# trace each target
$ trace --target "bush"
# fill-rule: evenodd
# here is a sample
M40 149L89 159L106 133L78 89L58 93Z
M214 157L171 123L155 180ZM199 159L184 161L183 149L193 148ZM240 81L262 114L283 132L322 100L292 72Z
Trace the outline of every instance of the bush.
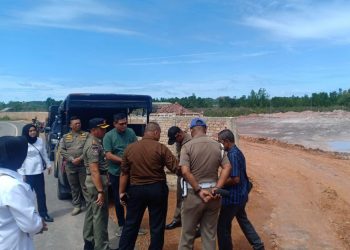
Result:
M0 116L0 121L9 121L10 119L10 117L6 115L1 117Z

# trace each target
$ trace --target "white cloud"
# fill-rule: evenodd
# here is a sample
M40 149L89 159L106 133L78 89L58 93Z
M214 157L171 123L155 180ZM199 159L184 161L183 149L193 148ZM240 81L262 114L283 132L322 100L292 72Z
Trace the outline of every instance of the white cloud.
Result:
M273 54L275 52L271 51L259 51L257 52L247 53L242 55L242 57L261 57L267 55Z
M113 11L105 6L97 2L88 0L82 1L66 1L49 1L45 4L32 9L28 11L20 12L19 13L22 20L29 23L54 22L67 22L80 19L86 16L109 16L113 14Z
M127 17L131 14L127 10L123 9L119 6L111 6L103 5L101 2L92 0L75 0L77 1L65 0L58 1L52 0L54 1L48 1L41 5L22 11L18 11L12 12L13 22L23 25L45 27L49 27L63 29L68 29L90 31L94 32L119 34L126 35L140 35L140 33L126 28L116 27L115 22Z
M69 93L108 93L131 94L144 94L149 95L155 98L166 97L182 97L189 96L193 93L201 97L213 97L222 96L223 94L232 96L235 95L240 96L243 90L240 80L244 80L249 86L249 91L252 87L254 79L248 76L237 76L235 80L228 79L224 79L181 81L166 80L157 82L130 82L108 81L103 81L91 83L84 82L84 84L80 84L75 81L72 85L71 81L62 79L50 80L37 80L0 75L0 86L2 90L0 94L0 101L8 102L9 101L22 101L45 100L49 97L59 100L64 99Z
M184 54L168 56L154 57L134 58L128 59L126 63L123 63L119 65L133 66L137 66L158 65L162 65L183 64L196 64L210 61L212 59L221 54L222 53L216 52L201 52L203 53L198 53Z
M136 58L132 58L128 60L131 61L141 61L156 60L161 59L161 60L165 59L182 58L200 57L206 57L208 56L220 54L219 52L201 52L203 53L198 53L184 54L168 56L156 57L152 57Z
M207 52L186 54L158 57L134 58L127 60L127 62L118 65L131 66L136 66L159 65L185 64L213 63L221 61L234 60L239 60L243 58L249 58L266 56L274 53L274 51L259 51L255 52L251 52L239 54L231 54L219 52Z
M256 28L269 32L276 38L301 40L310 39L324 39L349 40L350 36L350 19L349 15L350 11L350 4L345 2L342 4L331 3L318 5L316 3L305 6L301 6L289 10L277 11L266 13L262 16L250 16L245 18L244 24Z

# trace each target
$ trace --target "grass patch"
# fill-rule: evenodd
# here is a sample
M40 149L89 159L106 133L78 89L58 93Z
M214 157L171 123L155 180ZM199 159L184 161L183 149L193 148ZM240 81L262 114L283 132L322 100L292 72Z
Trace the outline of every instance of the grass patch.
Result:
M7 121L11 120L9 116L5 115L5 116L0 117L0 121Z

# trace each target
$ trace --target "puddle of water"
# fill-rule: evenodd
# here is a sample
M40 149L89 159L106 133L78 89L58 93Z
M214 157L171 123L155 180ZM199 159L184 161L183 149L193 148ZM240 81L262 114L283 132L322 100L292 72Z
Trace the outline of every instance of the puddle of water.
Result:
M328 141L329 147L330 147L332 151L348 153L350 153L350 141L330 141L329 143Z

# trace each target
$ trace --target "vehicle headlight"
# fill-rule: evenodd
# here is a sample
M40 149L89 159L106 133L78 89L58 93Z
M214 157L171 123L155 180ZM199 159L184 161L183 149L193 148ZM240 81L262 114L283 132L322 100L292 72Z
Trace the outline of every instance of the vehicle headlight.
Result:
M51 139L51 144L56 144L60 141L58 139Z

